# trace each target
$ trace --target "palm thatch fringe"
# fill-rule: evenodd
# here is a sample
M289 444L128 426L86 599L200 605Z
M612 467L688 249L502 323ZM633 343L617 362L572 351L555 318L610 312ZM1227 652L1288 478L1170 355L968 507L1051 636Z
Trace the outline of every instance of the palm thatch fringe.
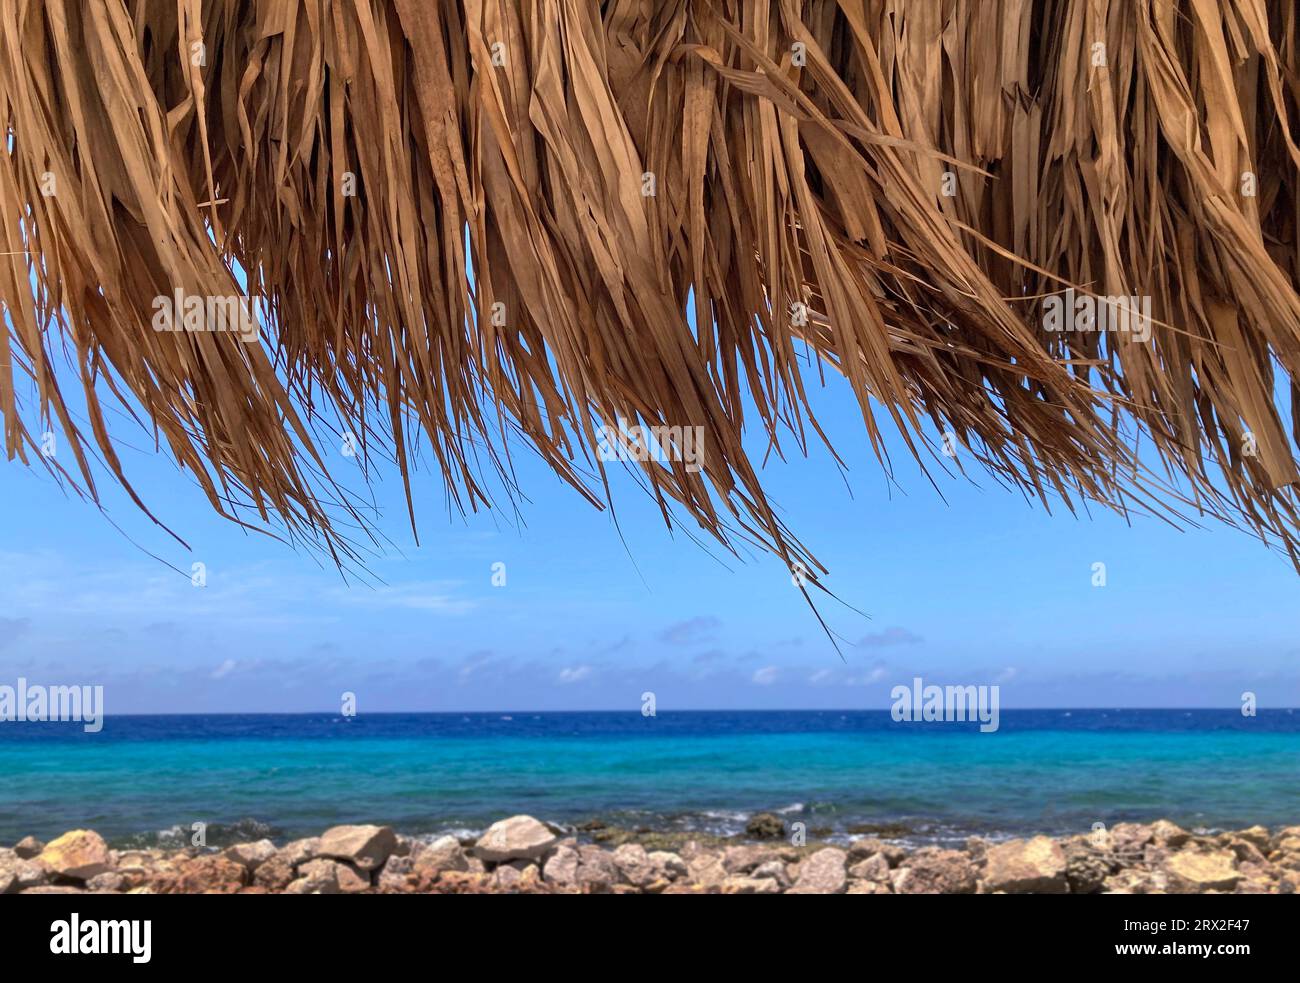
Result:
M1297 5L1256 0L613 0L600 4L570 0L0 0L0 295L10 328L0 334L0 401L7 457L41 462L95 497L95 455L129 489L104 413L115 402L138 416L227 516L256 515L345 556L355 546L340 518L356 506L331 478L338 430L407 467L426 438L460 509L488 504L487 472L510 478L506 439L522 435L556 472L599 505L601 424L703 428L702 469L677 459L644 461L639 472L669 517L677 507L727 544L755 540L816 576L819 569L771 507L740 435L748 422L775 450L820 434L807 394L826 364L852 384L870 442L887 468L882 427L897 426L918 458L943 465L925 420L1004 481L1046 501L1217 515L1277 541L1296 558L1296 443L1278 404L1300 369ZM227 331L156 331L160 298L247 295L266 311L260 343ZM1048 294L1137 299L1146 332L1045 320ZM25 393L69 436L75 465L40 456ZM89 408L82 421L64 396L74 377Z

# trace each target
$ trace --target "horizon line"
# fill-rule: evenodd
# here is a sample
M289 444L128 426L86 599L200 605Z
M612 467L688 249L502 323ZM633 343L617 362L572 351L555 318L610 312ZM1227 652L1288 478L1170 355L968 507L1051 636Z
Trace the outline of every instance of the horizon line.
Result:
M231 716L306 716L310 715L344 717L394 715L432 715L481 714L485 715L594 714L610 713L649 716L634 708L558 709L427 710L380 710L348 715L335 710L290 710L131 712L104 713L102 717ZM1089 706L1002 707L1000 713L1099 711L1117 712L1134 711L1176 711L1240 710L1240 706L1231 705L1183 706L1117 706L1106 704ZM664 710L666 714L699 713L891 713L891 707L817 708L788 707L784 708L683 708ZM1285 711L1290 712L1299 708L1292 706L1257 706L1255 710ZM74 721L27 721L53 723Z

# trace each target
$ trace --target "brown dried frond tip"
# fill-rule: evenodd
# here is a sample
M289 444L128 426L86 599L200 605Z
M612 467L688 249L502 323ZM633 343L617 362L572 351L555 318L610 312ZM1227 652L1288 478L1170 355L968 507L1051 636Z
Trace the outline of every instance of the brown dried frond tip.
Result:
M327 469L342 433L409 466L427 438L458 508L486 504L483 468L509 481L506 440L522 435L558 473L599 504L599 426L702 427L702 469L669 454L640 468L668 516L674 503L729 545L746 537L817 570L774 513L741 440L745 409L772 443L816 431L805 389L829 364L854 387L870 442L884 461L881 423L901 429L917 456L944 463L920 427L925 418L1005 481L1039 497L1219 515L1296 545L1296 451L1277 399L1300 367L1297 219L1297 5L1253 0L938 0L645 2L372 0L0 0L0 298L5 310L0 395L8 457L39 459L25 394L68 435L76 459L64 476L92 495L95 455L125 484L104 408L124 409L149 426L223 513L273 520L296 535L346 552L356 511ZM184 303L249 293L264 310L262 339L250 344L211 303L190 322ZM64 401L74 377L81 385L86 414Z

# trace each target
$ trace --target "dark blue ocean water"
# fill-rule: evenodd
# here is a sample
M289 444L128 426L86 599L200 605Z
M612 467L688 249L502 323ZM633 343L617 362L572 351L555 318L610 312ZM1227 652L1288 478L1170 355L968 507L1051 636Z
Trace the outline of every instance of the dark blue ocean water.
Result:
M734 832L755 811L780 810L787 819L842 834L865 824L901 824L913 840L1089 830L1093 824L1167 817L1186 826L1211 828L1300 823L1300 712L1267 709L1248 719L1235 710L1003 710L998 732L980 735L975 725L895 723L886 711L664 712L650 719L635 712L473 714L109 716L100 734L84 734L79 724L0 723L0 844L31 834L47 838L74 827L94 828L116 843L170 841L194 822L209 823L209 843L267 835L277 839L309 834L340 822L384 822L412 835L479 829L498 818L523 811L564 825L594 818L632 826Z

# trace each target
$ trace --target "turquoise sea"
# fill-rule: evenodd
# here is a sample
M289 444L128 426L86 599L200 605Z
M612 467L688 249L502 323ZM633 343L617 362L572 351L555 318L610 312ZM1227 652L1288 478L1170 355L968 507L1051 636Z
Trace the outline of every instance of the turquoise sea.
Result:
M780 811L788 822L805 822L810 834L841 836L878 827L915 841L1091 830L1093 824L1166 817L1188 827L1300 824L1300 711L1262 710L1253 718L1234 710L1085 710L1002 711L999 731L982 735L975 724L895 722L886 711L664 712L446 714L109 716L99 734L86 734L76 723L0 723L0 844L32 834L45 839L75 827L94 828L116 843L174 843L197 822L207 823L209 844L266 835L279 839L308 835L340 822L377 822L414 835L478 830L497 818L522 812L565 825L595 819L626 826L737 832L756 811Z

